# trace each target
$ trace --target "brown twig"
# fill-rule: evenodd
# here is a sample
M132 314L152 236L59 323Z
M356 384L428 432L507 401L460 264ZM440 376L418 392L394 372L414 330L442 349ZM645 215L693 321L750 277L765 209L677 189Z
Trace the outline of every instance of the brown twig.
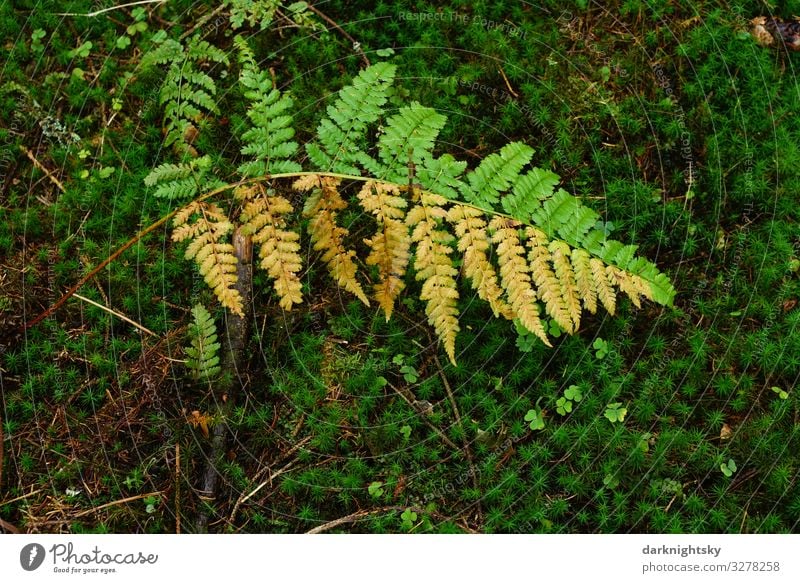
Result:
M392 511L404 511L408 509L419 514L426 514L434 517L440 520L450 520L449 518L434 512L419 507L391 506L386 506L380 508L369 510L362 510L320 525L306 532L306 534L318 534L326 531L341 525L357 521L361 518L372 515L384 513ZM475 534L476 531L462 525L461 527L468 533Z
M469 466L473 484L476 491L480 491L478 477L472 456L468 439L462 423L462 419L450 384L444 372L442 365L435 352L433 352L433 358L439 374L444 386L454 414L455 420L461 431L462 436L463 450ZM483 514L479 498L476 502L475 507L478 515L479 523L483 523ZM429 341L432 341L429 335Z
M180 476L181 472L180 449L179 443L176 443L175 448L175 505L176 527L176 534L181 534L181 526L180 522L181 520L180 497Z
M79 518L110 507L122 504L153 496L157 496L162 494L161 490L149 493L137 495L114 501L80 512L72 516L72 518Z
M371 64L368 58L361 47L359 42L357 41L338 24L333 20L314 6L309 3L308 8L324 20L351 42L353 48L360 56L360 57L368 68Z
M256 482L262 478L264 474L270 471L272 466L283 461L292 455L304 445L311 440L312 436L307 436L293 446L286 452L280 456L270 465L266 465L260 469L252 478L252 482ZM233 509L230 516L229 521L232 524L241 505L261 488L260 487L245 496L243 491L234 505ZM290 464L278 471L282 473L287 470ZM270 480L277 476L277 473L270 476Z
M29 149L22 145L18 147L29 158L36 168L43 172L53 184L57 186L62 193L66 192L63 184L39 161Z
M113 315L130 324L139 330L155 337L159 337L155 333L120 313L113 310L79 294L75 292L74 296L79 299L103 310L112 315Z

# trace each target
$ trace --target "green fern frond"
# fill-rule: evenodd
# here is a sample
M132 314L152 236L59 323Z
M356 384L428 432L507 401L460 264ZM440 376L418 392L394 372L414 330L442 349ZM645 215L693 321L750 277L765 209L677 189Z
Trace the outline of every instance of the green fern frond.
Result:
M542 202L552 196L554 189L559 183L560 177L551 171L538 168L534 168L524 174L520 175L514 184L511 192L502 198L501 203L504 211L519 220L529 222L533 220L533 216L541 207Z
M517 179L521 170L531 159L534 152L533 148L518 142L512 142L503 147L500 151L485 158L478 167L467 175L468 183L464 183L461 190L465 201L487 210L495 206L499 201L501 194L507 191Z
M421 106L418 102L413 102L408 106L401 108L398 114L391 116L386 122L384 131L378 140L379 163L366 154L362 155L362 164L374 176L399 183L408 176L409 153L411 161L417 165L421 165L431 158L431 150L440 131L445 125L447 118L430 108Z
M220 372L220 359L218 355L220 347L218 340L216 325L208 310L201 304L196 304L192 310L193 321L189 327L189 336L191 345L184 349L187 357L186 365L195 380L213 380Z
M192 198L199 194L202 189L212 189L223 184L223 183L209 174L212 164L211 158L207 155L184 163L176 164L164 163L153 170L145 177L144 182L146 186L158 186L152 195L158 198L165 198L171 200L176 200Z
M396 69L394 65L382 62L371 66L361 71L352 84L346 86L339 91L337 100L327 108L328 116L321 121L317 130L317 142L308 143L306 147L310 160L320 170L356 175L361 173L356 165L363 156L367 127L379 118L387 101L387 92L394 79Z
M293 117L287 113L293 106L292 99L275 88L267 72L260 70L257 65L252 51L244 40L238 36L233 40L239 51L239 60L242 67L239 79L243 90L243 95L250 103L246 113L253 126L241 135L245 144L241 150L242 154L254 158L239 166L239 172L246 177L253 177L273 173L297 172L301 169L300 165L290 159L298 150L298 144L292 140L295 134L293 126Z

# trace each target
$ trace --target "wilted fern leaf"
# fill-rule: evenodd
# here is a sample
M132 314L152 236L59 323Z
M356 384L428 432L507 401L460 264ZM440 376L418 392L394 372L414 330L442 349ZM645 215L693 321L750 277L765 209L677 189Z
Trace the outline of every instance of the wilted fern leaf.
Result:
M408 202L399 195L399 186L372 181L367 181L357 195L362 208L375 217L378 229L374 236L363 241L371 248L365 264L378 266L379 281L374 285L374 296L383 311L388 322L393 311L395 299L405 287L403 279L410 257L409 249L410 245L408 230L405 221L405 210Z
M443 196L422 193L420 202L407 213L406 222L411 229L411 241L415 244L414 265L417 280L423 281L420 298L426 302L426 313L429 321L438 335L451 362L455 365L455 341L459 330L457 302L459 297L456 282L458 271L454 266L450 256L454 249L450 244L455 238L441 226L448 213L443 207L447 201Z
M275 291L279 298L279 305L285 310L290 311L294 304L302 303L302 285L298 275L302 268L302 260L298 253L300 249L298 232L287 229L286 217L292 213L294 209L286 198L268 191L260 183L250 187L239 187L234 192L236 197L245 202L240 218L243 224L242 232L246 235L252 235L252 242L259 245L260 266L273 279Z
M208 286L212 289L222 305L239 315L243 315L243 304L241 296L235 286L237 278L236 271L237 260L232 245L226 241L228 235L233 229L233 225L221 209L213 203L195 201L178 211L173 220L174 231L171 238L177 242L190 240L185 252L185 258L194 260ZM194 222L189 221L194 217Z
M268 72L260 70L247 44L242 38L237 36L234 41L239 51L239 59L242 68L239 79L245 99L250 103L246 113L253 126L241 135L244 142L241 153L253 159L240 165L239 170L246 178L276 173L296 172L301 169L299 164L290 159L298 151L298 144L292 140L294 136L293 119L289 112L293 106L293 100L274 87Z
M348 234L347 230L337 224L337 215L339 211L347 208L347 204L341 197L337 188L341 179L308 175L297 180L293 185L296 191L304 191L313 190L312 195L306 200L303 215L309 219L309 231L315 249L323 252L322 259L327 263L330 274L340 286L360 299L365 305L369 306L369 301L356 277L357 267L354 261L355 251L345 249L344 241Z
M387 92L394 78L396 66L386 63L378 63L361 71L352 84L346 86L339 91L337 100L327 108L328 116L321 121L317 130L318 143L314 142L306 144L307 151L312 162L319 170L356 175L360 173L356 164L364 153L366 132L369 124L375 122L382 113L387 99Z
M532 284L531 271L526 260L525 248L522 246L519 234L520 223L503 217L496 217L491 220L489 228L493 233L493 241L496 245L502 285L506 292L514 316L523 327L541 339L546 345L551 346L540 318L536 292Z
M503 316L509 319L514 320L513 311L503 299L503 291L499 284L497 273L488 255L490 248L490 239L487 229L486 216L484 212L473 207L455 203L448 212L448 220L454 225L455 233L458 238L457 250L463 254L463 264L464 274L471 280L473 288L477 291L480 298L488 302L493 311L495 316Z
M192 310L193 321L189 327L190 346L185 348L187 359L186 364L195 380L213 380L220 372L220 359L218 355L221 344L217 341L217 331L215 323L211 315L202 304L196 304Z

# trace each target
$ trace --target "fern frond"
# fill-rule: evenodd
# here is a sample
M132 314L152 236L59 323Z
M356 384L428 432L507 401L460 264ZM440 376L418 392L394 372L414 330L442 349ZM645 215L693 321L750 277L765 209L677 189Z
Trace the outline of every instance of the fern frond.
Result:
M376 63L360 72L353 83L341 89L338 93L338 99L327 109L328 117L321 121L317 130L318 143L308 143L306 147L311 161L320 170L356 175L360 172L355 165L362 157L368 125L376 121L383 111L383 106L387 100L387 92L394 78L396 67L388 63Z
M571 326L566 328L562 327L566 331L571 333L575 331L579 328L581 313L580 301L574 273L570 259L571 253L570 247L562 241L557 240L550 243L549 248L556 277L561 288L561 292L562 302L571 322Z
M535 213L541 208L542 202L551 197L560 177L551 171L538 168L534 168L524 174L520 175L514 184L511 192L501 198L501 202L503 210L518 220L525 222L531 222Z
M466 162L458 161L450 154L444 154L438 158L426 157L417 166L416 170L419 183L426 189L452 200L459 199L459 189L463 187L460 178L467 166Z
M312 176L306 176L297 180L293 185L295 190L304 191L314 189L312 194L305 203L303 214L309 221L309 231L316 250L323 252L322 259L327 263L330 274L340 286L360 299L365 305L369 306L369 301L356 277L357 269L354 259L355 251L345 249L344 240L349 233L346 229L338 225L336 221L338 211L347 208L347 204L340 196L338 186L341 180L337 178Z
M459 297L455 278L458 274L450 257L453 250L450 244L454 239L450 233L438 227L447 216L447 211L442 207L448 201L442 196L422 193L420 202L409 211L406 217L406 223L411 229L411 241L416 244L414 266L417 280L423 281L420 298L427 302L426 309L428 320L441 340L450 361L455 365L455 341L459 330L457 302Z
M221 208L212 203L195 201L180 210L173 219L174 230L171 238L176 242L191 240L185 252L185 258L194 260L208 286L212 289L222 305L239 315L243 315L243 304L241 296L235 286L237 278L236 271L237 261L233 244L223 241L234 228ZM197 215L195 222L188 222L193 215Z
M208 174L212 164L211 159L208 155L179 164L163 164L154 169L145 177L144 182L146 186L158 186L152 195L158 198L164 198L174 200L190 198L199 194L202 189L212 189L224 184Z
M234 190L234 195L245 203L240 216L243 234L252 236L253 243L259 245L260 267L265 270L273 282L274 289L279 298L279 305L288 312L294 305L302 302L302 285L298 275L302 268L302 261L300 255L299 234L286 228L287 224L286 216L292 213L294 209L286 198L268 191L260 183L250 187L241 187Z
M408 106L400 108L399 112L388 119L384 125L384 130L378 140L379 163L364 153L361 157L361 162L372 175L392 182L401 182L408 176L407 165L409 160L420 166L426 158L430 158L435 141L447 118L433 109L421 106L418 102L413 102Z
M185 348L187 359L186 364L195 380L213 380L220 372L220 359L218 355L220 344L217 340L217 329L213 318L206 308L201 304L196 304L192 310L193 321L189 327L190 346Z
M591 274L598 297L605 308L611 315L615 315L616 303L616 296L604 263L600 259L594 258L590 258L590 264Z
M463 183L462 190L465 201L487 210L491 210L498 202L502 193L506 192L516 180L520 171L532 158L534 151L530 146L517 142L512 142L503 147L500 152L492 154L485 158L477 168L467 175L468 183Z
M528 248L528 258L532 278L536 285L536 292L543 303L547 314L564 330L570 333L574 331L573 323L570 313L563 296L563 290L557 274L552 270L551 263L553 258L549 246L550 241L542 231L534 227L528 227L525 231L527 239L526 244Z
M592 314L596 313L597 307L597 293L591 269L590 260L590 256L584 249L573 249L570 257L575 277L576 288L585 308Z
M502 298L503 291L499 284L497 274L488 256L490 242L484 212L476 208L460 204L455 204L448 210L448 220L455 225L455 233L458 238L457 250L463 254L463 266L465 275L471 280L473 289L477 291L480 298L488 302L495 316L502 315L508 319L514 319L511 309Z
M492 240L496 245L502 285L508 296L508 301L515 316L523 327L538 337L548 346L552 346L547 336L539 315L539 310L536 293L531 282L531 274L525 258L525 250L521 243L518 230L520 223L503 217L497 216L491 220L489 227L493 234Z
M290 159L298 150L298 144L292 140L295 134L293 126L293 117L287 113L293 106L293 99L274 88L269 73L259 69L248 45L242 38L237 36L234 41L239 51L242 68L239 79L240 83L244 89L243 95L250 103L246 113L253 126L241 135L245 144L241 150L242 154L253 157L253 159L239 166L239 172L246 177L252 177L275 173L297 172L301 169L300 165Z
M403 279L410 257L409 249L410 243L408 230L405 221L406 200L399 195L399 188L395 185L368 180L357 195L363 209L374 216L378 224L378 231L372 237L363 241L371 248L365 264L378 266L379 280L374 286L374 296L383 311L388 322L393 311L395 300L405 286Z

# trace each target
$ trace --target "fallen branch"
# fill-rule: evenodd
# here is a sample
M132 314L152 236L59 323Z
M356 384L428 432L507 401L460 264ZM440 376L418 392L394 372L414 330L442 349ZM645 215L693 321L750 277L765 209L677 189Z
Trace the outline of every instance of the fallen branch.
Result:
M79 294L75 293L74 296L85 302L90 304L113 315L130 324L141 331L155 337L159 337L155 333L120 313L113 310Z
M211 503L216 496L219 474L218 464L224 457L228 429L227 420L236 397L237 380L244 368L244 350L248 336L249 318L231 313L227 315L225 352L221 370L222 378L228 377L229 382L215 386L215 401L218 405L217 417L221 420L213 428L211 451L206 461L201 490L200 498ZM232 241L237 262L237 278L235 286L241 296L243 305L248 306L252 287L252 238L243 234L241 226L234 232ZM203 533L207 532L209 516L208 510L203 508L198 516L195 531Z
M451 520L443 515L418 507L392 506L386 506L380 508L369 510L362 510L326 523L309 530L304 534L318 534L334 528L343 524L351 523L368 516L393 511L404 511L408 509L419 514L426 514L443 521ZM460 525L464 531L473 534L477 532L465 526Z

